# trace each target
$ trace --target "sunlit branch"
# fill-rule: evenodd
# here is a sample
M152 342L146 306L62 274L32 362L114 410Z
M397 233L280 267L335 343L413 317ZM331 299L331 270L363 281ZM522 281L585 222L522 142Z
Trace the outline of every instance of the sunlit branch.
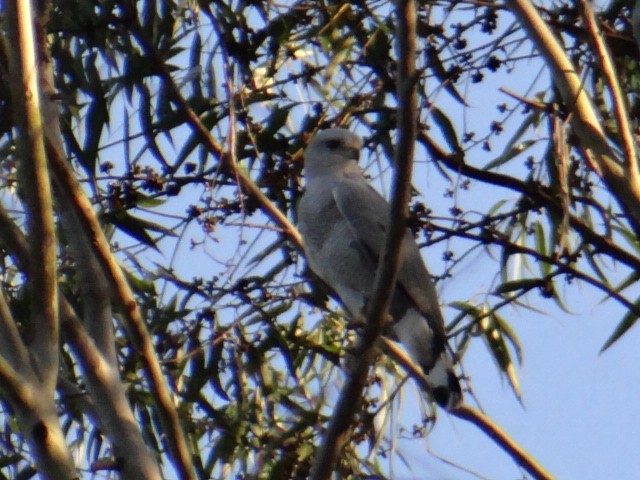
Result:
M617 155L610 146L596 111L577 71L563 48L541 16L533 3L528 0L509 0L506 4L516 16L552 72L554 83L558 88L564 101L572 115L570 119L571 124L580 141L581 147L592 152L592 160L590 164L605 182L627 216L627 220L636 235L640 237L640 180Z
M31 2L9 0L5 3L10 40L11 66L12 111L18 131L17 140L20 162L19 183L22 188L30 240L28 248L33 259L27 275L31 294L30 314L33 337L29 345L30 363L24 364L21 360L23 356L17 352L11 359L22 364L16 366L21 374L19 378L12 377L6 368L1 368L9 397L41 477L64 480L75 477L75 467L65 441L55 407L54 397L58 368L59 329L57 303L57 270L56 243L52 203L44 141L38 81L38 54L35 41L34 20ZM4 308L5 322L10 321L8 308ZM15 381L23 383L18 391Z
M599 28L591 5L585 0L580 0L579 4L582 11L582 16L596 57L598 61L597 67L601 69L609 88L613 103L613 108L623 145L625 163L635 183L639 181L637 149L629 119L627 103L619 83L618 76L610 54L603 39L602 33Z
M30 2L11 1L6 3L11 16L7 21L13 29L14 64L13 81L13 110L20 133L17 137L21 158L19 178L24 196L28 229L30 254L33 259L29 273L29 281L31 288L31 318L34 326L33 331L32 353L37 360L40 379L44 387L52 396L57 376L58 354L57 277L56 243L51 192L44 141L38 78L38 66L32 15Z

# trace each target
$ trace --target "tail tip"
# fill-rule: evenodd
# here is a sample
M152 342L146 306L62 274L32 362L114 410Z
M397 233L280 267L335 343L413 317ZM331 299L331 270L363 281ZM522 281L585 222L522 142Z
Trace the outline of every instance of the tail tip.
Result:
M434 399L438 405L447 410L453 410L459 406L462 402L462 391L458 379L450 369L447 373L447 384L434 386L432 393Z

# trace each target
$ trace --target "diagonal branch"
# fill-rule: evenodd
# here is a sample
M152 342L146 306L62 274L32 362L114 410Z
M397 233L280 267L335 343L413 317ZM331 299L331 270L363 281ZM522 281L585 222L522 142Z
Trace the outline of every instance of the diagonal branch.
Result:
M637 162L637 158L630 158L626 163L622 161L609 145L596 111L582 82L578 72L559 42L541 16L533 3L529 0L509 0L506 5L516 16L545 61L551 71L554 83L558 88L565 104L569 107L571 114L571 124L580 141L581 145L593 159L592 168L602 177L608 188L612 192L636 235L640 237L640 178L635 174L637 167L629 168L628 161Z
M614 111L623 145L623 150L625 155L624 162L632 176L636 182L639 176L638 169L638 160L636 147L631 126L629 122L629 118L626 98L625 100L611 56L604 41L592 8L586 0L581 0L579 2L586 29L590 37L594 52L598 60L598 65L602 72L610 91L613 103Z
M553 476L549 473L532 457L505 432L487 416L473 407L464 404L456 409L449 411L452 415L472 423L486 434L519 465L537 480L552 480ZM383 343L385 351L395 362L403 367L407 372L421 387L428 388L426 379L419 366L412 362L402 349L392 341L383 337Z
M377 341L380 337L388 314L388 310L397 275L400 265L401 243L406 230L407 204L410 194L412 165L417 129L417 97L415 89L416 13L414 0L402 0L397 3L399 56L398 65L398 144L395 154L395 171L393 185L389 225L384 250L380 258L373 290L365 311L367 317L364 332L356 349L354 365L341 392L330 422L315 460L311 476L312 480L322 480L330 477L342 449L346 441L355 414L360 404L369 369L374 357Z
M133 293L120 266L111 252L109 244L100 225L90 202L63 155L48 140L47 149L50 164L56 180L71 199L84 234L89 238L94 247L97 259L104 270L114 295L116 304L120 311L134 348L140 353L145 372L152 389L164 433L164 438L168 443L175 466L182 479L195 479L192 461L176 408L156 354L152 340Z
M282 229L283 233L294 242L300 250L302 245L302 238L294 225L278 207L262 192L249 175L237 167L231 160L231 156L226 154L223 149L211 135L210 131L203 125L198 116L189 105L182 95L178 86L173 79L164 61L153 46L145 37L140 26L135 18L135 14L130 13L134 23L132 32L147 56L153 64L164 85L171 100L179 109L193 131L198 133L206 149L219 160L222 166L232 172L238 183L245 193L254 198L258 203L263 213Z

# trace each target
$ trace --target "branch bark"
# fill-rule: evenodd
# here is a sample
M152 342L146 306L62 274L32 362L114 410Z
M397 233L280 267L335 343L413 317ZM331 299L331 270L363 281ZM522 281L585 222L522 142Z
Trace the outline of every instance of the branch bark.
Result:
M195 479L191 456L169 388L165 379L149 333L133 293L120 266L111 252L110 247L89 200L77 180L69 164L60 152L48 141L47 150L50 165L57 181L70 198L83 230L82 234L86 235L92 243L97 258L106 275L115 300L134 347L140 354L144 369L151 388L164 432L164 439L168 444L175 467L182 479Z
M601 177L618 202L636 236L640 236L640 177L637 172L637 156L621 160L610 147L595 109L575 67L567 56L565 51L539 13L533 3L528 0L509 0L506 4L514 13L550 69L555 83L559 90L564 102L569 108L572 115L571 122L574 131L580 139L581 146L593 160L592 167Z
M377 342L380 337L388 315L388 310L400 265L401 243L406 230L407 204L410 194L412 166L417 129L417 95L415 89L416 78L415 65L416 12L414 0L402 0L396 4L398 23L397 37L399 45L398 76L398 145L395 152L395 169L392 191L389 226L384 251L381 256L371 297L366 307L366 322L363 334L356 349L354 365L342 389L331 419L314 463L311 476L312 480L324 480L330 477L347 438L355 414L360 404L368 373L375 354Z
M9 15L8 23L12 24L11 42L14 48L13 110L19 130L18 144L21 154L19 178L26 210L30 255L33 259L28 275L31 288L31 313L33 336L31 352L38 365L39 375L43 386L49 392L53 393L57 376L59 328L57 314L57 278L56 245L52 200L43 135L43 120L41 114L33 21L30 2L11 1L7 3Z
M19 353L20 347L18 343L12 361L21 363L16 367L20 374L22 396L16 397L9 396L40 474L43 478L70 479L75 477L75 467L67 447L57 414L54 398L58 369L59 327L58 317L56 244L52 202L44 141L38 80L37 53L31 2L14 0L5 2L12 56L12 108L19 131L18 144L20 155L19 181L24 200L30 239L28 243L31 259L28 275L31 292L30 310L32 337L29 347L29 362L25 363L24 355ZM4 323L11 322L7 306L3 310ZM12 339L18 340L15 330Z
M586 29L589 34L593 50L598 61L598 66L601 70L608 86L612 98L615 116L622 141L624 154L623 163L631 174L631 178L637 182L639 177L638 166L637 150L628 114L627 103L618 80L618 75L608 49L604 41L593 10L586 0L580 0L579 4Z

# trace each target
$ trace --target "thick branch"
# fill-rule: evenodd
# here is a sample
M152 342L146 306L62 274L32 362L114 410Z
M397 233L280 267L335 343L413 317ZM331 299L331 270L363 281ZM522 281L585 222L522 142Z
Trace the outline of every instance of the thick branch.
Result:
M609 52L600 32L595 15L592 8L586 0L580 0L580 5L586 28L589 34L594 53L598 60L598 66L601 70L609 88L613 102L614 111L623 145L623 150L625 155L624 162L635 182L638 182L638 161L636 147L631 126L629 122L627 103L619 83L617 73Z
M367 319L364 329L364 333L357 347L354 357L354 367L346 381L334 410L333 415L316 457L311 476L314 480L328 479L330 477L347 437L354 416L360 404L370 365L373 359L378 338L382 333L400 265L401 243L406 230L407 204L410 195L412 165L417 126L417 98L415 90L415 61L416 15L414 0L404 0L397 3L398 21L397 37L399 44L398 77L398 144L395 154L395 172L392 191L389 225L384 251L381 256L371 297L366 308Z
M11 1L6 3L9 15L7 22L11 28L11 42L14 52L13 59L12 92L13 110L20 133L17 140L21 155L19 180L24 197L30 243L29 248L33 261L28 275L31 294L31 314L33 338L31 352L38 365L38 373L43 386L49 394L53 395L57 376L58 354L57 282L56 243L52 201L43 134L43 121L41 115L35 40L31 7L31 2Z
M19 185L24 196L30 240L29 245L30 254L33 259L28 274L31 296L30 309L33 340L30 345L31 363L19 365L20 371L24 373L18 380L24 383L20 389L23 395L9 397L40 474L44 478L65 480L75 477L75 466L66 445L55 406L54 397L58 368L58 356L59 330L57 304L57 277L56 246L52 202L44 143L38 83L38 71L31 5L28 1L12 0L5 2L7 17L5 22L10 30L12 109L19 132L17 139L20 155ZM20 361L22 354L13 355L13 361ZM15 391L8 379L7 388Z
M151 385L157 409L165 435L164 439L168 443L176 469L184 480L195 478L191 457L180 422L177 411L157 357L152 340L138 306L134 295L119 265L111 252L110 247L89 200L74 175L68 162L54 146L48 143L47 148L50 164L57 182L68 193L85 234L91 240L98 260L105 272L134 348L139 352L147 378Z
M541 17L533 3L528 0L508 0L507 5L517 17L531 40L535 44L551 71L554 81L571 113L571 126L580 139L581 146L593 157L593 167L603 179L626 215L629 222L636 235L640 237L640 179L629 166L619 159L609 145L597 114L577 71L567 56L565 51L548 26Z

